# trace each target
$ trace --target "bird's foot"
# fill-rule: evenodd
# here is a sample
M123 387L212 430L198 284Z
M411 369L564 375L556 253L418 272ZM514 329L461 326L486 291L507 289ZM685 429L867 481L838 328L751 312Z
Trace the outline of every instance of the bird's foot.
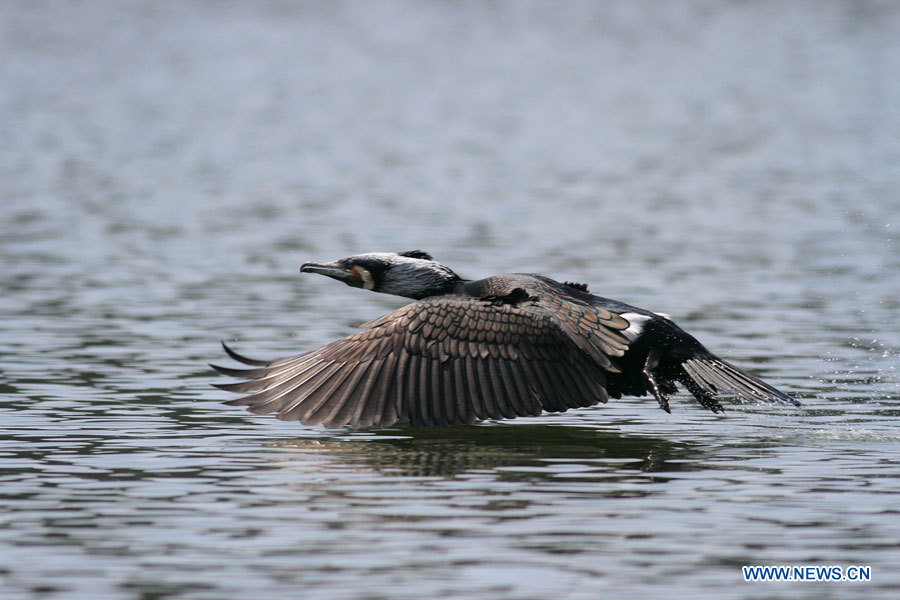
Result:
M667 394L662 391L650 369L645 366L642 372L645 382L652 393L657 400L661 409L668 413L672 413L670 407Z

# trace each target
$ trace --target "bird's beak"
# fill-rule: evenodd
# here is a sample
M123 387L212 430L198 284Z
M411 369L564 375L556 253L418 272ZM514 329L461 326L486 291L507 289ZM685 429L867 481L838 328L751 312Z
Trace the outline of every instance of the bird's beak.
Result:
M309 262L302 265L300 269L300 273L315 273L324 275L343 282L352 287L363 287L364 283L363 279L355 269L347 270L340 261L326 263L317 263Z

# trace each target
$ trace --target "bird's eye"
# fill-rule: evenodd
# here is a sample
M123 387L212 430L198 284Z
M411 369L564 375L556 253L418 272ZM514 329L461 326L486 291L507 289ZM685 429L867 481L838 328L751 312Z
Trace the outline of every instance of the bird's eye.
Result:
M349 260L345 262L345 268L349 270L350 268L351 270L354 266L354 261L350 260Z

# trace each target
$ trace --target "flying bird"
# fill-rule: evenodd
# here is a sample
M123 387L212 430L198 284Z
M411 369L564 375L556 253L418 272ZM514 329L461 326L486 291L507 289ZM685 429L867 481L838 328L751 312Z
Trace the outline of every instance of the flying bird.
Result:
M468 281L419 250L396 253L363 253L332 262L302 264L301 273L319 273L354 287L414 299L409 305L360 325L365 330L307 353L271 361L248 359L222 344L231 358L253 368L235 369L211 365L219 373L248 381L213 385L227 391L251 394L227 402L258 414L277 413L277 418L335 427L380 427L407 420L414 426L442 426L541 414L604 403L611 397L653 395L662 409L670 413L669 398L681 383L702 406L716 413L724 410L717 397L727 394L742 400L801 404L777 389L721 359L664 315L591 294L584 283L559 282L536 274L509 274Z

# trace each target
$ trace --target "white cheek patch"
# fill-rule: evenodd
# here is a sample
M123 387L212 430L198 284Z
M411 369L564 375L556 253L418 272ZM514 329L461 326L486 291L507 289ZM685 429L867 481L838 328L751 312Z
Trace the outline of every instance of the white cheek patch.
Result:
M373 278L370 272L366 269L362 267L357 266L353 268L359 275L363 281L363 285L364 289L370 290L374 290L375 284Z
M643 329L645 323L653 317L637 313L627 312L625 313L621 313L620 316L626 319L629 323L629 327L622 331L622 333L629 341L633 341L639 337Z

